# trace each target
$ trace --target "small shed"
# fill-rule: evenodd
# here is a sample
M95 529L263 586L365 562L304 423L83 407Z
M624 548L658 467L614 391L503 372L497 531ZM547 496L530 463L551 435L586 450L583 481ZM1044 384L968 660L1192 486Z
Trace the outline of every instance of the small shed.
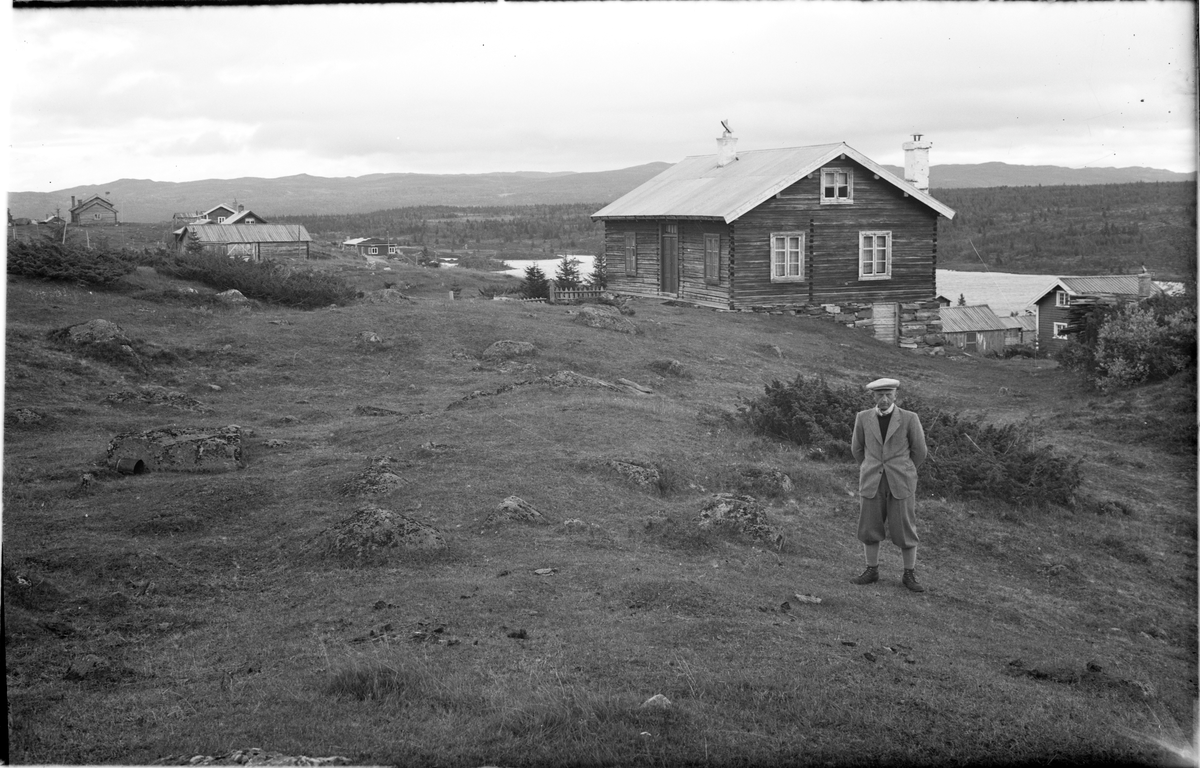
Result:
M118 212L110 200L100 195L93 195L77 203L75 196L71 196L70 223L76 225L118 225Z
M942 332L946 342L967 352L974 353L999 352L1005 347L1006 327L1002 319L992 311L988 305L944 307L940 310L942 325Z
M177 252L184 253L193 236L205 252L258 261L273 257L297 257L308 258L311 238L302 224L192 224L174 231L174 242Z
M1037 319L1032 313L1014 316L1001 316L1001 320L1006 327L1005 344L1010 345L1028 344L1032 345L1036 343Z

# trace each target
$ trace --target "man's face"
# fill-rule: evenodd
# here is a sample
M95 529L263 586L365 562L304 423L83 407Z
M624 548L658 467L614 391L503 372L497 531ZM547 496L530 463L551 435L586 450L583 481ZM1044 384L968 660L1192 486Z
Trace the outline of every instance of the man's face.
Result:
M885 411L893 405L896 399L896 390L892 389L886 389L882 390L874 390L872 394L876 407L881 411Z

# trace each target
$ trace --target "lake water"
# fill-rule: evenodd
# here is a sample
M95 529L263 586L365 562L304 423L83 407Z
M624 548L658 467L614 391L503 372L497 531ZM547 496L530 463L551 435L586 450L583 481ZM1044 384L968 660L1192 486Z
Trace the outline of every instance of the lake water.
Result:
M1007 315L1013 312L1023 313L1033 301L1052 285L1055 275L1033 275L997 272L960 271L939 269L937 273L937 293L949 299L955 306L961 294L969 305L987 304L997 315ZM562 256L550 259L526 260L504 260L509 269L503 272L523 279L525 270L530 264L537 264L547 278L553 278ZM593 255L582 254L571 257L579 260L579 272L585 278L591 274L594 266Z
M551 259L523 260L505 259L504 263L511 268L503 272L519 278L524 278L525 269L532 264L536 264L548 279L553 279L563 256L559 256ZM594 267L594 256L589 254L580 255L576 254L568 256L579 261L578 268L580 275L585 278L591 275Z

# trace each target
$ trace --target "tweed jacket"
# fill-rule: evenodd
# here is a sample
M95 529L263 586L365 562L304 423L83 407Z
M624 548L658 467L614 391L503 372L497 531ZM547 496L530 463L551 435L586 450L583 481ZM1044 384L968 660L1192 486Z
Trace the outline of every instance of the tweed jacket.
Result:
M917 484L917 469L925 460L927 453L924 431L918 415L895 406L885 438L880 432L877 411L873 408L859 412L855 420L851 449L853 456L860 465L860 496L871 499L876 495L881 474L886 474L891 494L898 498L915 496Z

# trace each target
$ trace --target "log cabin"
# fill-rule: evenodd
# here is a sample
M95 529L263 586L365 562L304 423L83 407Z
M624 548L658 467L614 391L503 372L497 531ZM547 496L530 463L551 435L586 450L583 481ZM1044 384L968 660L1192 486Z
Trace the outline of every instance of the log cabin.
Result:
M92 195L77 204L75 196L71 196L70 223L76 225L118 225L118 213L111 201L101 195Z
M1152 275L1143 268L1139 274L1131 275L1060 276L1053 278L1053 283L1031 302L1035 307L1037 344L1039 350L1049 353L1055 352L1068 342L1067 330L1071 306L1079 302L1100 300L1109 303L1122 304L1139 301L1164 292L1152 279Z
M690 156L593 214L604 226L604 248L611 290L636 296L667 297L702 306L740 310L825 308L851 325L863 321L881 337L915 348L925 335L936 335L937 323L914 323L917 312L937 314L936 267L938 217L954 218L955 211L929 195L928 141L917 135L904 144L906 178L902 179L844 143L739 152L728 129L717 141L716 155Z

